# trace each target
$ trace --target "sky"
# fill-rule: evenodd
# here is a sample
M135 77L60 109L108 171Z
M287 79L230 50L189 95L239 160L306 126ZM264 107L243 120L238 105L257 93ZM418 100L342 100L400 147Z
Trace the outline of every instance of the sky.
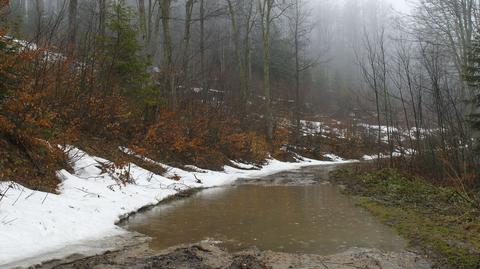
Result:
M406 13L410 11L411 9L412 3L414 3L418 1L419 0L377 0L379 1L383 1L388 3L393 6L394 9L401 12ZM333 2L334 3L337 1L342 1L340 0L306 0L314 3L321 3L326 1L331 3ZM362 0L357 0L360 1Z

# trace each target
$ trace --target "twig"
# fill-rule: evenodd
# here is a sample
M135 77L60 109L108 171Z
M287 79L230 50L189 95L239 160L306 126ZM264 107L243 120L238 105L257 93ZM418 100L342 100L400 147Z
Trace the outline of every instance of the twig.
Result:
M42 201L42 205L43 205L48 195L48 194L47 192L43 200Z
M31 191L33 192L29 195L25 197L25 201L26 200L32 196L34 194L35 194L36 191Z
M7 225L17 220L19 218L15 218L7 222L3 222L4 225Z
M197 181L195 182L198 183L202 184L202 181L201 180L197 178L197 177L193 172L193 175Z
M6 194L11 187L11 184L9 184L3 193L0 194L0 203L2 200L6 195Z
M115 192L114 188L115 186L119 186L119 189L121 189L121 186L117 183L109 185L108 184L107 188L114 192Z
M99 198L102 196L99 194L94 193L86 191L82 189L76 187L74 188L85 193L91 195L97 196Z
M175 190L177 190L176 185L178 185L186 187L186 189L190 189L192 188L187 185L182 183L173 183L168 185L167 184L167 189L171 189L170 186L174 185L173 188Z
M147 180L149 182L151 182L152 178L153 180L154 174L153 172L150 172L148 177Z
M18 196L17 198L12 205L13 206L14 206L21 196L23 194L24 190L23 188L22 190Z

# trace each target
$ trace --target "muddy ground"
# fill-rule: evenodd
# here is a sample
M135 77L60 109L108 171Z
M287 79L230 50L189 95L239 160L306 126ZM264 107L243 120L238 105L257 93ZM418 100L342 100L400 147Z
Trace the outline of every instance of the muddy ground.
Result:
M236 253L231 253L211 242L200 242L195 244L178 246L155 253L148 247L148 243L144 243L116 251L112 251L101 255L79 259L79 257L74 261L65 263L65 261L54 261L38 267L44 269L81 269L85 268L98 269L128 268L139 269L161 268L170 269L263 269L269 268L278 269L296 268L351 269L359 268L364 269L428 269L432 268L429 262L419 255L411 252L389 253L371 249L352 249L346 252L329 256L325 256L305 254L291 254L268 251L261 251L254 249Z

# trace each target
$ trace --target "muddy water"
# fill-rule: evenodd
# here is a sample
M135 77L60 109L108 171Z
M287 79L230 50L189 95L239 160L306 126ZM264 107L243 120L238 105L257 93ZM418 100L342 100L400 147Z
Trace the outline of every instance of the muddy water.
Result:
M149 247L159 250L180 244L196 242L206 239L219 240L229 251L236 251L255 246L262 250L269 250L293 253L306 253L326 255L341 252L353 247L375 248L387 251L399 251L405 248L405 241L388 228L381 224L365 211L355 206L353 201L340 193L338 187L328 184L326 176L331 167L313 167L267 177L260 180L247 180L233 186L204 190L188 198L159 206L149 211L132 217L125 225L127 229L145 234L154 238Z

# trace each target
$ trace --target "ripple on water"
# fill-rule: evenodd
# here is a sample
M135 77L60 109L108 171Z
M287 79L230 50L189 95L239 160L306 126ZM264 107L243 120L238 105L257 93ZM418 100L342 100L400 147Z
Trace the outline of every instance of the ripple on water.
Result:
M196 242L209 238L222 241L224 246L233 251L255 246L263 250L273 250L294 253L309 253L325 255L336 253L354 247L376 248L388 251L398 251L404 249L406 242L387 227L381 224L364 210L355 206L353 201L339 192L338 188L330 184L322 184L298 186L279 186L275 184L271 186L259 185L239 185L205 190L185 199L158 206L151 210L134 216L125 223L125 228L153 237L151 244L152 249L164 249L175 245ZM318 180L325 176L325 172L318 168L310 168L266 177L276 183L275 177L299 182L302 178Z

